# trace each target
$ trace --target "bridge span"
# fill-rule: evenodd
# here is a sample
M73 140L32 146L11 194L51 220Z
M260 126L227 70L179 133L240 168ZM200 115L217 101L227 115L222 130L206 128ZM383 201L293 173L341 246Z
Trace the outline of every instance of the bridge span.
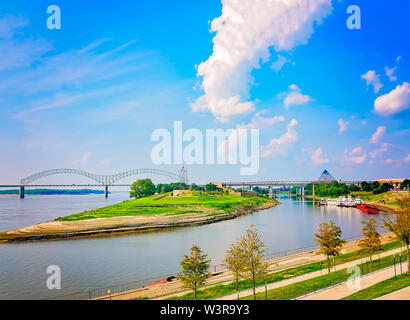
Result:
M76 169L51 169L53 170L48 170L37 173L20 180L20 184L16 185L0 185L0 188L19 188L19 192L20 198L24 198L25 194L25 188L28 187L104 187L105 191L105 197L108 197L109 192L108 187L130 187L132 184L113 184L116 182L124 178L135 175L144 174L155 174L165 176L177 182L189 184L187 170L182 169L177 173L170 172L165 170L157 169L135 169L111 175L104 175L96 174ZM60 175L63 174L68 174L84 176L98 183L99 184L45 184L41 185L39 184L35 185L31 183L42 178L53 175Z

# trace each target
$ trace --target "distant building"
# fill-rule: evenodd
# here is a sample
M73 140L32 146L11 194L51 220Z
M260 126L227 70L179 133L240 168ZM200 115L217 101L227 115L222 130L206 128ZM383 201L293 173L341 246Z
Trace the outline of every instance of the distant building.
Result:
M337 180L326 170L325 169L319 178L318 181L325 182L331 182Z
M379 179L374 181L378 182L381 186L384 183L388 183L392 185L393 185L395 191L400 189L400 184L406 179Z

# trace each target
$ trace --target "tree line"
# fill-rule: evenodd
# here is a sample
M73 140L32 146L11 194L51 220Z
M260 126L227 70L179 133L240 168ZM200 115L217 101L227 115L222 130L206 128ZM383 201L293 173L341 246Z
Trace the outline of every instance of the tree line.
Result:
M254 225L251 225L241 237L235 243L231 244L226 253L225 260L225 264L232 274L234 279L237 291L239 290L239 282L242 278L252 283L253 293L253 298L256 299L256 285L257 281L267 279L269 264L264 261L264 253L268 250L264 245ZM184 287L193 291L194 299L198 299L198 291L202 286L206 285L208 279L213 275L209 272L210 262L206 254L204 254L198 245L193 245L189 255L185 255L183 260L180 262L182 270L178 276ZM335 260L341 253L343 246L346 242L342 237L342 229L336 225L333 220L319 224L314 240L320 247L318 254L323 254L326 258L327 269L329 274L336 263ZM387 230L395 234L397 240L403 242L406 246L407 254L408 272L410 275L410 193L405 196L398 199L400 210L393 218L387 216L382 219L382 223ZM376 219L372 218L361 222L363 226L362 231L363 239L359 240L360 253L369 255L370 271L373 271L373 256L382 250L381 241L381 234L379 233Z
M148 178L144 179L139 179L134 182L131 186L130 191L130 198L138 198L147 197L156 194L164 194L170 192L174 190L188 190L210 192L222 192L223 190L217 186L213 184L207 184L204 186L199 186L195 184L188 185L184 183L176 182L178 183L160 184L154 185L151 179Z
M360 184L360 186L354 185L347 185L343 183L339 183L338 181L334 181L330 184L323 184L315 185L315 195L322 197L336 197L346 195L350 194L349 193L362 191L367 192L373 192L373 194L378 194L386 192L391 190L394 188L392 184L386 183L380 184L379 182L375 181L371 183L365 182L365 181ZM313 188L312 184L305 186L305 191L307 195L313 195ZM296 188L292 192L296 193Z

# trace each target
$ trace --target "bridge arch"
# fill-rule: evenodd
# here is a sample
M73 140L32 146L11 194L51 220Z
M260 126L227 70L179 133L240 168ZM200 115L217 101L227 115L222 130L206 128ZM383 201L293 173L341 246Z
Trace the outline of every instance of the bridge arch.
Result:
M189 182L187 176L159 169L138 169L126 171L119 173L111 175L101 175L90 173L86 171L75 169L52 169L37 173L20 180L20 185L28 185L33 182L39 179L43 178L47 176L61 174L71 174L84 176L97 182L103 185L110 185L126 177L141 174L156 174L168 177L179 182L188 184Z

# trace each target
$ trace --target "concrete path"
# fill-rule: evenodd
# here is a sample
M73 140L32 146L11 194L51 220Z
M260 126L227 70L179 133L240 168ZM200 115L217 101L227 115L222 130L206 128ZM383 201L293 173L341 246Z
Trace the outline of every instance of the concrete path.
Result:
M318 277L322 275L326 274L327 270L311 272L303 275L280 281L271 283L267 285L267 290L269 290L285 286L296 283L302 281ZM342 264L336 266L336 270L339 270L354 266L362 262L368 261L368 259L357 260ZM393 250L381 253L380 256L381 258L400 252L403 248L398 248ZM234 300L238 297L237 293L224 296L214 299L217 300ZM248 289L240 292L240 297L249 296L253 294L253 289ZM265 287L264 285L256 288L256 293L265 292ZM378 254L377 257L378 260ZM376 259L376 257L373 258ZM391 278L391 272L390 275Z
M383 296L379 297L373 300L410 300L410 286L407 287L402 289L401 289Z
M367 288L372 286L380 282L391 278L395 276L394 270L393 266L371 274L365 275L357 279L357 284L356 281L346 282L334 287L327 289L321 291L301 298L298 300L339 300L350 295ZM403 263L403 270L407 270L407 263ZM396 265L396 272L400 272L400 267Z

